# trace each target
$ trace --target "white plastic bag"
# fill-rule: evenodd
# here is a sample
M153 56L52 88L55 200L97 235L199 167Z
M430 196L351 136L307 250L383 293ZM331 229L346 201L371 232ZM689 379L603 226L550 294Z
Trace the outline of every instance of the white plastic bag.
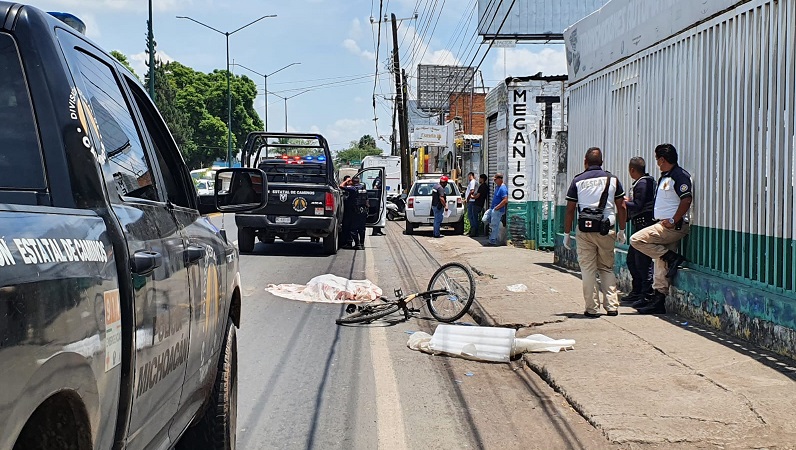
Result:
M488 225L489 224L491 220L492 208L490 208L486 210L482 218L482 221L483 223Z
M527 352L557 352L571 348L575 345L575 340L571 339L554 339L541 334L535 334L522 338L516 338L514 341L514 346L512 350L512 355L515 355Z

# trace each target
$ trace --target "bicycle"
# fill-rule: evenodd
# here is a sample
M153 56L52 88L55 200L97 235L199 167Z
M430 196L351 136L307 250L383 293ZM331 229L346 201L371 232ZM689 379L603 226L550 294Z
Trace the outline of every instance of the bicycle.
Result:
M394 290L395 300L389 300L384 297L380 297L381 303L358 305L351 304L347 306L345 315L335 320L338 325L361 323L368 323L386 316L399 310L403 310L405 320L410 319L410 313L419 312L419 309L409 308L410 303L417 298L422 298L426 301L429 311L433 317L441 322L452 322L460 318L467 313L475 297L475 281L470 269L459 263L453 262L445 264L438 268L432 276L425 291L404 296L400 288Z

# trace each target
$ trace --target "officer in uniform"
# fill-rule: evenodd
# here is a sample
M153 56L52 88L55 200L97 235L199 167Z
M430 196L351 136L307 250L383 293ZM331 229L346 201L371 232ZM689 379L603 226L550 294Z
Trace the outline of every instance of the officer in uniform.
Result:
M353 247L349 243L346 247L360 250L364 250L364 245L366 225L368 210L368 200L366 186L361 183L358 176L355 176L350 179L342 183L341 187L347 195L344 208L344 229L347 217L350 233L350 237L347 238L348 242L353 242Z
M629 173L633 182L630 198L624 198L630 221L633 225L633 230L638 231L654 224L654 217L653 213L655 190L655 179L646 172L646 164L643 158L636 156L629 161ZM627 265L632 277L632 290L622 301L626 303L645 302L646 297L652 295L652 259L639 251L631 245L627 253Z
M653 287L654 291L653 296L645 305L638 305L638 313L647 314L665 313L665 300L669 291L670 281L676 275L679 265L686 259L676 251L679 241L689 233L689 221L688 212L692 203L692 183L690 174L678 165L678 156L675 147L670 144L660 144L655 149L656 162L662 174L658 181L654 209L654 218L659 222L635 233L631 237L631 246L655 260Z
M618 179L602 169L603 158L600 148L592 147L587 151L584 162L585 170L574 178L566 195L567 205L564 226L564 247L570 250L570 234L577 209L580 215L576 237L578 263L581 269L585 310L584 314L588 317L599 317L599 298L595 293L597 289L596 274L600 274L600 289L607 303L603 305L609 316L618 316L619 303L616 290L616 280L613 269L615 241L625 243L625 233L626 211L624 203L624 190ZM619 233L614 233L614 226L617 222L620 229ZM587 219L587 213L594 214L594 219ZM603 209L598 208L604 203Z

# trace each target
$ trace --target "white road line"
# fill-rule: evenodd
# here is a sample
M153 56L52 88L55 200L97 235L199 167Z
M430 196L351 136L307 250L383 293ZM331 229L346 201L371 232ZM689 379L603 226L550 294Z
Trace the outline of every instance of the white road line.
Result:
M386 327L371 327L370 332L370 343L375 383L376 399L378 445L379 449L402 450L407 449L405 437L405 430L397 381L392 365L387 344ZM375 268L373 253L370 246L365 248L366 268L366 277L378 285L378 278Z

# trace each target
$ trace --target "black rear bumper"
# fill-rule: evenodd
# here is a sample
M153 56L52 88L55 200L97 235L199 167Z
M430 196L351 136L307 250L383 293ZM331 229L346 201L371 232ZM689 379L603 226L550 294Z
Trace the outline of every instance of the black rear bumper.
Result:
M337 221L335 217L319 216L288 216L292 223L276 223L276 218L286 216L243 214L236 214L235 219L237 228L250 228L256 230L256 234L264 234L269 237L274 236L284 236L289 235L295 237L309 236L316 237L322 237L330 234L337 228Z

